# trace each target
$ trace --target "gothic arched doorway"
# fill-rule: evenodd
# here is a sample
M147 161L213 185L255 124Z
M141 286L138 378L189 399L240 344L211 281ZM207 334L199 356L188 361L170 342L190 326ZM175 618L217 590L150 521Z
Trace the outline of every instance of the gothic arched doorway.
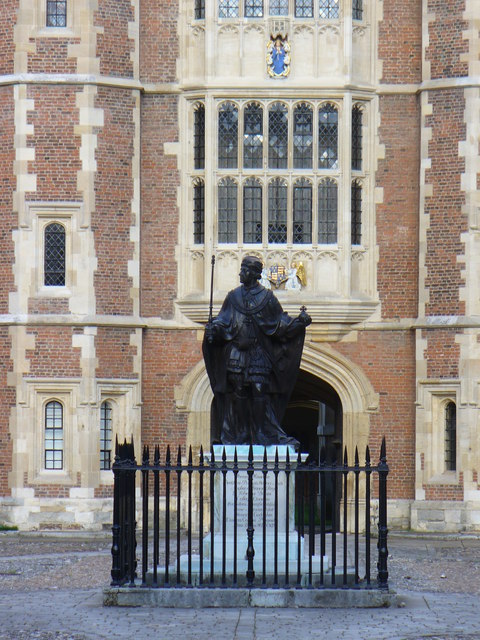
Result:
M329 384L310 373L304 371L300 371L294 390L286 411L282 426L287 433L299 440L302 454L308 454L308 459L319 461L321 448L325 448L326 457L328 462L335 462L340 465L342 461L343 427L341 400L337 393ZM331 483L327 483L326 509L327 513L327 520L331 520L334 509L337 515L334 520L338 527L341 495L341 487L340 478L338 474L336 491L333 493ZM331 495L336 495L335 504Z

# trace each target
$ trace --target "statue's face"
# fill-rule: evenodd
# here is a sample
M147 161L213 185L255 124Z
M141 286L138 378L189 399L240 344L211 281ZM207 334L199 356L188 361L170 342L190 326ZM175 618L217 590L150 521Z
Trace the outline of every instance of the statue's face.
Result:
M256 271L248 263L242 262L240 272L239 274L241 283L248 285L252 284L258 279Z

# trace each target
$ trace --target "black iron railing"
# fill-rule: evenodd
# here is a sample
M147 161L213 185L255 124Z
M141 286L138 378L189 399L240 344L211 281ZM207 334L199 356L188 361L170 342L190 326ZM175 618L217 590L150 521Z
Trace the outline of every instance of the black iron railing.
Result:
M323 449L318 462L307 460L286 447L213 447L208 455L201 452L194 463L191 447L185 462L179 447L175 461L168 446L163 461L156 446L152 462L148 447L144 448L141 465L136 464L132 443L117 444L113 471L115 480L114 489L112 564L112 586L165 588L172 587L228 587L323 588L327 587L388 589L387 550L387 476L386 447L383 439L378 466L371 465L369 447L366 448L364 465L360 466L358 451L355 451L353 466L349 464L346 449L342 463L328 460ZM375 577L371 568L372 520L377 526L377 569ZM137 518L141 525L141 549L137 549ZM141 558L141 571L137 565L137 551Z

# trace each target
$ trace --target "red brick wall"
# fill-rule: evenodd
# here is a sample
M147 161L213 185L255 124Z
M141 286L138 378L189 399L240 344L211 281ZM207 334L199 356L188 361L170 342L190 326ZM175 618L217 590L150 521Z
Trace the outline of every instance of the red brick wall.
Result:
M14 70L14 29L17 19L19 0L3 0L0 3L0 74L13 74Z
M98 9L95 13L94 19L95 25L102 28L104 32L97 34L97 55L100 59L100 73L107 76L128 77L133 76L133 67L130 54L134 49L134 41L128 38L128 23L134 21L134 9L130 0L99 0Z
M415 444L415 343L413 332L403 332L373 331L359 334L358 343L336 343L333 347L361 367L373 386L375 392L379 394L379 412L371 415L371 428L369 442L373 463L377 464L382 437L386 435L387 457L390 470L388 478L389 498L410 499L414 498Z
M175 259L175 247L178 237L179 214L177 204L177 192L179 181L176 156L165 156L163 146L165 142L174 142L178 141L177 100L176 96L144 96L142 111L142 219L141 235L142 239L141 274L142 283L141 300L141 311L144 316L157 315L170 318L173 314L173 301L177 294L177 267Z
M395 84L400 83L416 83L421 81L422 9L422 3L417 0L383 0L383 19L379 26L379 35L378 56L382 63L382 82Z
M427 339L427 347L425 355L427 362L427 374L428 378L457 378L459 374L460 345L455 342L456 335L462 333L455 329L432 329L432 330L422 330L422 338Z
M79 201L80 197L77 191L77 172L82 169L79 155L80 137L74 133L74 127L78 125L79 117L76 105L76 94L79 89L69 86L28 86L28 98L34 100L35 110L28 113L28 123L34 125L34 134L28 137L28 147L35 147L35 161L29 163L29 172L37 175L37 192L27 195L27 200L42 201Z
M15 391L11 386L7 386L7 374L12 371L11 352L12 346L8 327L1 327L0 330L0 496L7 496L11 494L8 481L8 475L12 468L13 443L10 435L9 428L10 412L16 401L16 395Z
M418 218L419 196L419 107L417 97L409 95L381 96L380 101L381 122L379 133L381 144L385 145L385 159L380 161L376 177L377 186L383 188L383 203L377 206L376 215L376 235L379 248L379 259L377 273L379 294L382 304L382 314L383 318L416 317L417 313L418 279Z
M133 368L133 359L137 354L137 348L130 345L130 337L134 332L129 329L106 327L98 327L95 340L96 356L98 360L97 375L100 378L134 378L138 377Z
M14 117L14 100L12 87L2 87L0 91L0 248L0 313L8 313L9 307L9 293L14 290L14 282L12 265L14 261L14 248L12 236L12 230L18 226L17 216L13 212L13 193L16 188L16 180L14 176L14 163L15 159L14 138L15 134Z
M30 369L29 376L34 377L64 378L79 377L83 374L80 367L80 348L72 348L72 338L74 333L84 333L81 329L76 330L69 327L40 327L29 329L28 334L35 336L35 349L27 351L27 357L30 363Z
M460 274L462 266L457 262L457 257L465 252L459 236L468 230L468 222L466 214L462 213L462 208L465 204L465 194L461 190L461 175L465 169L464 159L458 157L458 145L466 136L464 117L465 102L462 89L430 92L429 100L433 108L433 114L426 118L426 126L432 128L432 139L429 144L428 153L431 160L431 169L426 170L425 183L432 185L433 195L425 200L425 213L429 215L429 227L427 231L426 284L429 294L429 301L426 307L426 315L452 315L465 313L465 304L459 298L459 288L464 284Z
M201 345L196 336L196 331L176 332L148 329L144 333L143 376L142 443L149 444L153 456L153 445L160 444L163 450L166 445L170 444L176 452L176 445L185 443L187 423L186 414L177 412L174 396L174 389L193 366L202 358Z
M97 171L95 176L96 206L92 219L98 268L94 276L97 310L98 314L131 314L133 310L130 292L132 281L128 274L128 261L133 258L133 245L130 239L130 228L134 221L132 210L133 187L132 164L135 131L133 110L136 104L131 92L109 88L99 88L95 107L104 109L104 126L98 131L97 162Z
M462 15L465 10L465 0L428 0L428 13L433 13L435 18L429 25L429 45L426 50L426 60L430 62L431 74L432 79L463 76L468 76L468 64L461 58L468 50L468 43L463 37L463 31L467 29L468 23L462 19Z
M141 79L145 82L175 82L177 78L176 64L179 57L178 28L178 20L179 4L178 0L142 0L140 8L140 55Z
M68 48L69 44L79 44L81 40L73 38L38 38L35 40L36 46L36 52L28 54L28 73L66 73L71 74L76 73L77 68L76 59L68 56Z

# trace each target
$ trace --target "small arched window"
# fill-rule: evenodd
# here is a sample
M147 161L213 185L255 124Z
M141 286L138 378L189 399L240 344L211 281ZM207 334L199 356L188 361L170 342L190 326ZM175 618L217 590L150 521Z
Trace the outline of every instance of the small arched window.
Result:
M363 136L362 127L362 117L363 115L362 110L359 106L355 105L352 110L352 136L351 140L352 170L362 170L362 134Z
M46 19L46 27L66 27L67 21L66 22L67 14L67 0L47 0Z
M261 182L253 178L251 178L245 181L243 188L243 239L244 243L262 243L262 186Z
M100 414L100 470L109 470L111 467L112 439L112 406L110 402L106 401L101 403Z
M312 185L307 179L300 179L294 183L293 190L293 244L310 244L312 241Z
M338 112L335 106L331 104L326 104L320 108L319 112L318 135L318 165L320 169L334 169L338 168Z
M205 207L205 185L203 179L198 179L194 185L193 203L194 207L193 216L193 228L194 244L203 244L204 242Z
M63 470L64 439L63 416L63 407L61 403L57 401L49 401L45 407L45 416L44 431L45 437L44 441L45 445L44 449L45 453L45 470Z
M293 121L293 167L299 169L305 169L312 168L313 160L313 110L308 104L302 103L295 107Z
M44 286L65 286L65 259L66 255L65 246L65 229L60 223L51 223L45 227L44 242Z
M269 168L274 169L287 168L288 164L288 112L286 106L280 103L275 103L270 107L268 116L268 133L269 139L268 164Z
M237 192L237 184L232 178L226 178L221 180L218 186L218 243L237 243L237 215L238 211Z
M337 183L331 179L326 179L321 182L318 187L318 242L321 244L333 244L337 243L338 196L338 190Z
M456 406L454 402L448 402L445 408L445 467L447 471L456 471Z
M194 113L194 169L199 170L203 170L205 167L205 108L203 104L197 104Z
M220 108L218 114L218 168L237 168L238 164L238 109L233 103L225 103Z
M263 108L259 105L255 103L247 105L244 114L244 147L243 151L244 155L244 168L261 168L263 165Z
M353 180L351 188L351 245L360 245L362 242L362 187L359 181Z
M286 181L280 178L277 178L270 181L268 187L268 242L275 244L287 242L287 217L288 189Z

